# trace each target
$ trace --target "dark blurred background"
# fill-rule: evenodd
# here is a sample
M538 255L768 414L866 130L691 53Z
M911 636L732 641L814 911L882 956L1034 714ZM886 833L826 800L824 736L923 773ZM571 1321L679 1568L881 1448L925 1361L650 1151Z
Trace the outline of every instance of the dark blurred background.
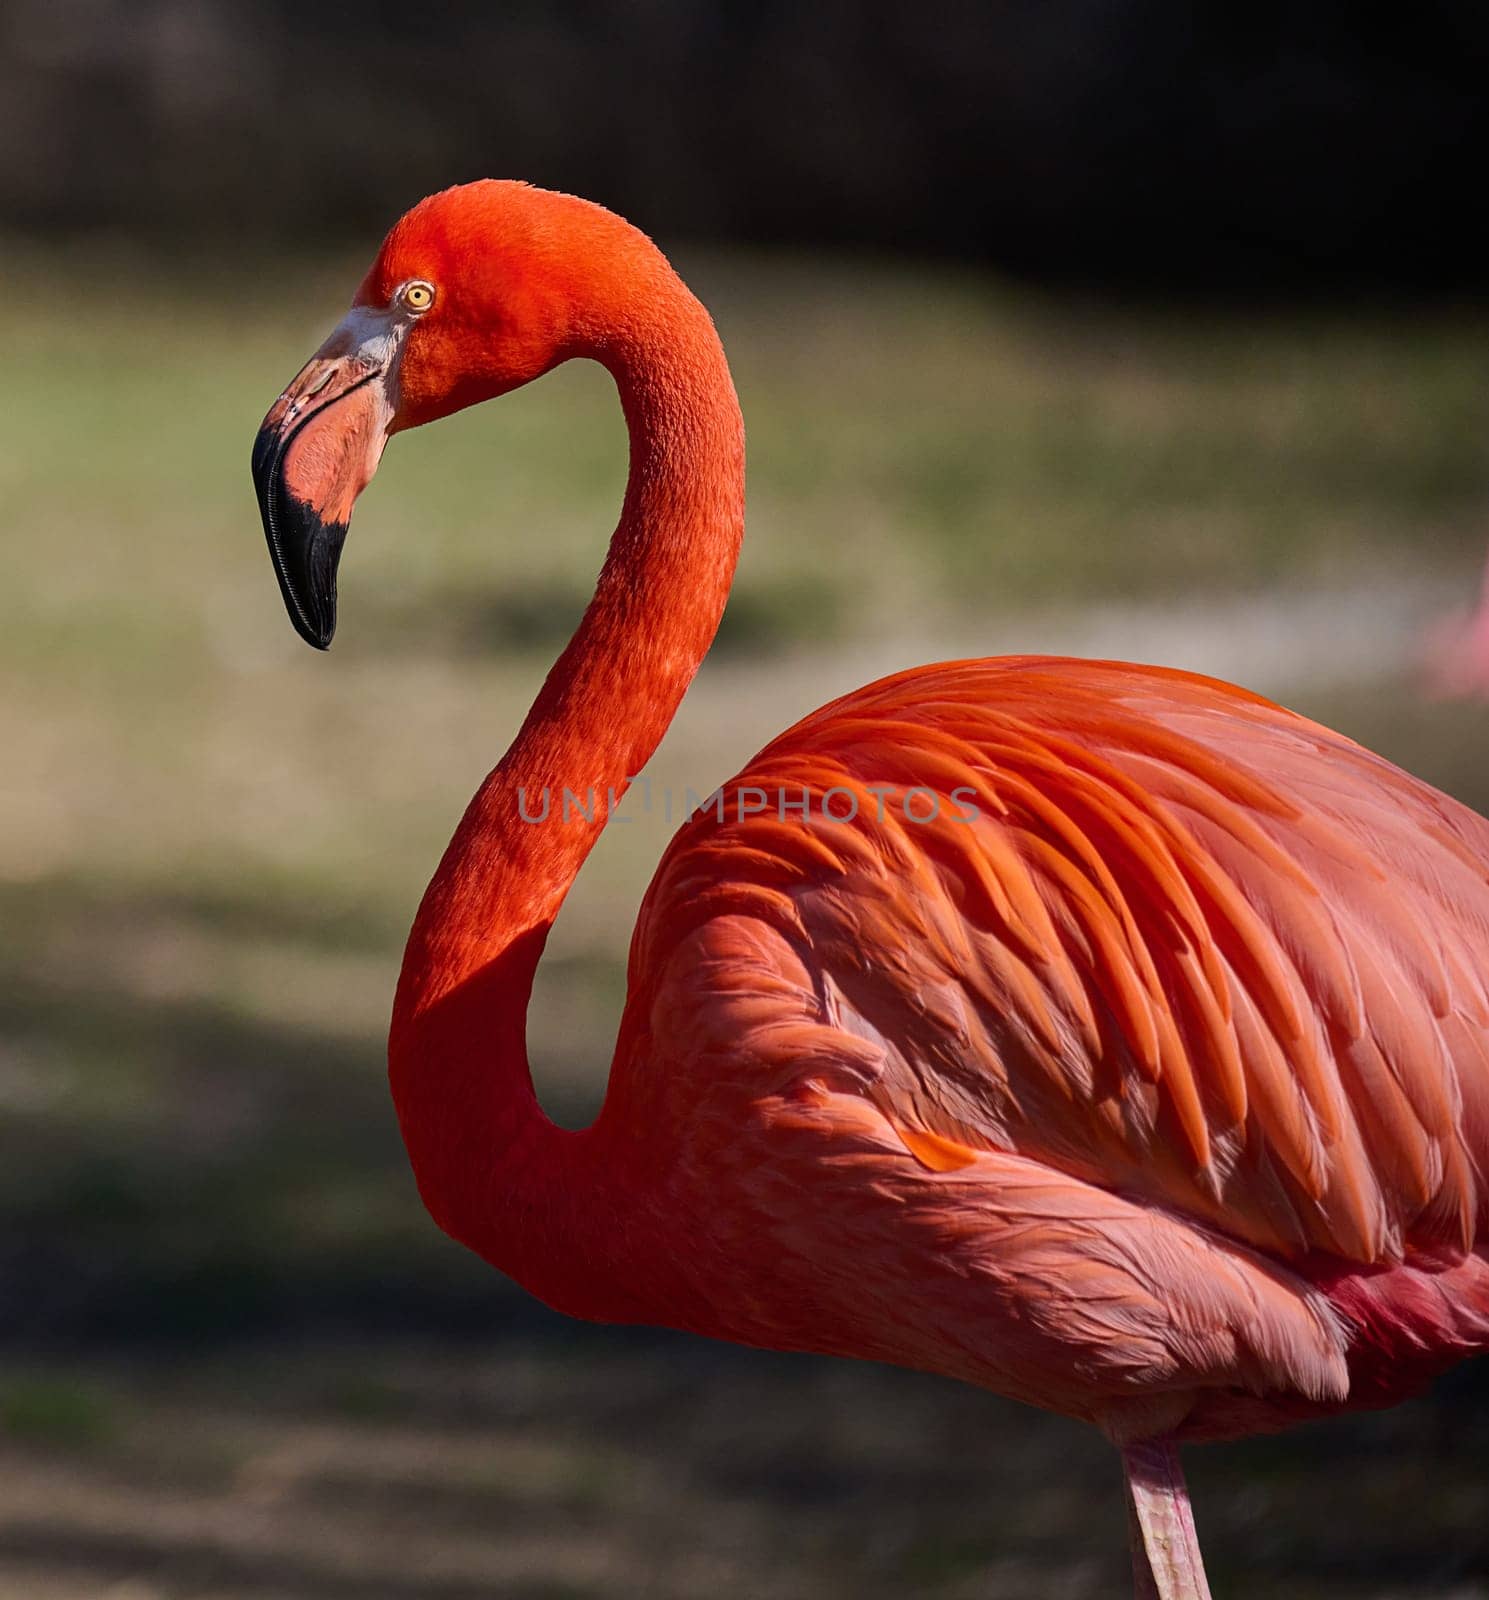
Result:
M751 432L750 537L720 641L650 772L657 786L706 793L779 729L838 691L927 658L1028 649L1165 661L1239 680L1336 724L1481 809L1489 805L1485 710L1428 696L1424 672L1473 598L1489 524L1489 321L1483 207L1489 10L1473 4L1183 6L1176 0L1047 0L1042 4L249 5L246 0L0 0L0 1393L0 1600L463 1600L515 1597L1112 1597L1128 1592L1117 1462L1086 1430L921 1376L561 1322L440 1236L418 1206L385 1093L382 1039L405 929L464 801L501 750L584 604L625 480L625 436L605 375L580 368L396 442L361 507L343 567L341 632L329 659L303 649L282 617L246 473L257 420L343 308L386 226L422 193L477 175L515 175L603 200L655 235L717 317ZM1479 1364L1398 1411L1192 1453L1191 1474L1216 1595L1489 1597L1489 1386ZM565 908L538 980L529 1028L543 1103L571 1125L596 1109L622 998L628 929L668 830L660 814L606 837Z
M1468 0L1425 0L1410 8L1367 8L1344 0L1192 6L1181 0L1011 0L1007 3L692 3L688 0L349 6L330 0L9 0L0 13L0 218L31 228L280 244L368 234L424 192L473 175L512 174L605 199L649 226L696 240L936 252L1042 280L1248 294L1481 290L1489 232L1477 224L1486 149L1489 12Z

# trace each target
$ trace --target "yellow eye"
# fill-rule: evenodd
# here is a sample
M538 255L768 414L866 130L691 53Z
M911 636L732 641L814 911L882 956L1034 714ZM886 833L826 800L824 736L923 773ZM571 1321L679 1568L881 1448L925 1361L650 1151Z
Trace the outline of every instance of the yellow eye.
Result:
M433 303L435 293L433 285L423 281L414 281L404 285L399 294L399 299L404 308L415 313L426 311Z

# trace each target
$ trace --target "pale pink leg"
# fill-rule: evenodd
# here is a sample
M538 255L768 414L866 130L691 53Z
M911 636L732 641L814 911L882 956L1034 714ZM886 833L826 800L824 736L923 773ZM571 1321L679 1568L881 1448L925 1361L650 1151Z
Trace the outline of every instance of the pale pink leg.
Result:
M1122 1452L1127 1487L1135 1589L1138 1600L1211 1600L1177 1447L1171 1440L1149 1440L1125 1446Z

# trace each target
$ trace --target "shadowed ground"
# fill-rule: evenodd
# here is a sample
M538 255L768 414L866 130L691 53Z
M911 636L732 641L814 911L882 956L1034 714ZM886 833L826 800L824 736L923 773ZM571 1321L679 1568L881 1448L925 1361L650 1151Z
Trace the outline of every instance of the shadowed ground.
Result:
M351 534L337 649L318 659L289 634L257 530L245 463L257 418L336 314L354 271L309 265L191 288L119 267L110 277L35 257L45 303L0 305L12 408L0 445L0 1597L237 1600L253 1597L1119 1596L1127 1583L1116 1459L1083 1429L921 1376L560 1322L439 1236L418 1207L385 1094L381 1040L404 931L440 847L578 613L618 500L625 446L602 374L581 370L394 446ZM598 1103L634 909L668 831L661 792L706 791L794 716L876 672L950 653L1040 646L1172 660L1234 675L1340 726L1479 807L1489 807L1486 712L1423 704L1404 677L1422 618L1472 587L1489 517L1488 334L1480 322L1211 324L1011 300L971 280L902 269L714 260L695 272L735 355L752 445L751 542L720 648L651 769L658 804L606 838L561 918L534 997L533 1052L545 1105L576 1124ZM1197 1513L1218 1596L1489 1596L1489 1379L1477 1369L1394 1413L1191 1454Z

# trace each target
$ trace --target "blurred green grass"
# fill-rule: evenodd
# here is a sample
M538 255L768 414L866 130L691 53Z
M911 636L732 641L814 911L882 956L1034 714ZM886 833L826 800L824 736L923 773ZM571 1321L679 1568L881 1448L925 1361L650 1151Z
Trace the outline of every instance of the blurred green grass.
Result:
M1066 1425L915 1376L562 1325L438 1236L419 1208L385 1097L381 1044L403 933L455 818L509 735L583 604L621 493L626 447L609 382L598 369L565 369L526 392L395 442L359 512L343 570L342 630L329 661L299 646L283 618L254 511L246 459L259 416L337 315L361 262L146 263L100 251L75 259L15 245L6 260L29 293L0 298L6 389L0 464L0 1127L0 1594L91 1594L133 1583L132 1595L800 1594L1105 1595L1122 1592L1121 1513L1106 1447ZM1480 314L1235 317L1053 302L924 266L738 257L683 261L730 348L750 432L750 538L721 645L651 769L656 785L705 791L864 659L929 660L1030 607L1071 609L1114 595L1206 622L1214 597L1434 573L1472 589L1489 523L1489 325ZM1434 1404L1195 1459L1199 1514L1218 1582L1285 1595L1489 1594L1483 1383L1462 1379ZM656 812L608 835L563 913L535 994L532 1032L543 1100L561 1121L582 1122L596 1105L622 992L625 937L669 827ZM1479 806L1489 806L1483 711L1423 704L1410 683L1298 684L1292 699Z

